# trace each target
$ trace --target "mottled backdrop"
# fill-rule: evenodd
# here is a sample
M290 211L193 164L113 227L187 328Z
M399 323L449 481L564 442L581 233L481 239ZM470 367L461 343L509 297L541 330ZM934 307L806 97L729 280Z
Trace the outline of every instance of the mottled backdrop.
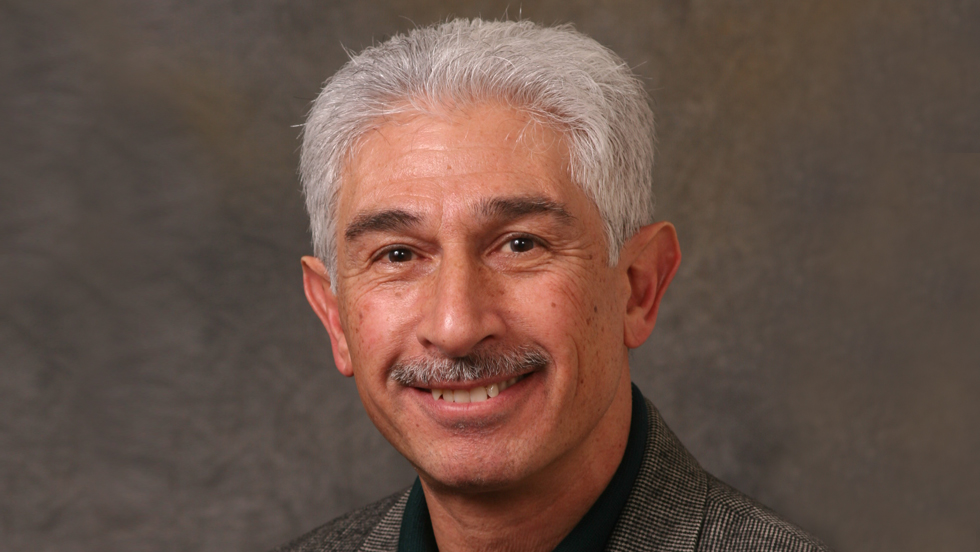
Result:
M353 384L334 371L325 334L303 299L299 256L311 250L297 179L298 126L322 82L354 51L396 32L451 16L522 17L545 23L570 22L620 53L647 82L659 121L658 216L676 223L685 257L650 343L634 353L634 378L705 467L844 551L980 550L980 245L980 2L948 0L725 0L479 1L452 3L420 0L244 1L1 0L0 13L0 551L263 551L344 511L408 485L413 472L379 436L362 411Z

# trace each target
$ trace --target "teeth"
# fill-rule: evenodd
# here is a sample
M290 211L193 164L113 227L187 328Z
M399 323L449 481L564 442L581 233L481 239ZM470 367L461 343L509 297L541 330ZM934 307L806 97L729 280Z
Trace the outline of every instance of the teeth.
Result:
M485 387L480 386L472 389L469 393L470 397L469 398L471 402L482 402L486 400L488 395Z
M513 385L521 378L517 377L499 383L495 383L488 386L480 386L469 389L452 390L444 389L430 389L434 400L443 400L458 403L483 402L483 401L494 398L507 388Z

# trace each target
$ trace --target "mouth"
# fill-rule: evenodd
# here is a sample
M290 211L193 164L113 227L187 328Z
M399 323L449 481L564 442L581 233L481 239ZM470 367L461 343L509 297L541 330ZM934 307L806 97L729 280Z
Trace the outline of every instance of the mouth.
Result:
M527 377L529 374L524 374L504 381L491 383L484 385L479 385L469 388L450 389L438 388L430 388L433 400L457 403L474 403L487 401L496 397L506 389Z

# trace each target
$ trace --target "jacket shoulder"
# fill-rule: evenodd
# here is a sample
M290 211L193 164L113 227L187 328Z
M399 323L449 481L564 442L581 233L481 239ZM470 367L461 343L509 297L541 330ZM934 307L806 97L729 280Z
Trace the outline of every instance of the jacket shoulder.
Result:
M697 549L702 552L716 551L737 552L830 552L829 548L817 539L791 523L781 518L772 511L709 474L704 523Z
M405 490L358 509L344 514L276 549L271 552L352 552L358 550L371 532L394 506L408 494Z

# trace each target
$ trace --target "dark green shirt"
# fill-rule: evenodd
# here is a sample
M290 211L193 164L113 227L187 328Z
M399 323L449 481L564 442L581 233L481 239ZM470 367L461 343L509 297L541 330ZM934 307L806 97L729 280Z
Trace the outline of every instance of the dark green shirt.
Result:
M611 534L621 511L626 503L641 466L649 430L647 419L648 415L645 398L633 384L631 422L627 445L622 460L609 484L590 509L562 542L555 548L555 552L597 552L603 549ZM398 548L399 552L438 552L424 493L417 477L405 507L401 525Z

